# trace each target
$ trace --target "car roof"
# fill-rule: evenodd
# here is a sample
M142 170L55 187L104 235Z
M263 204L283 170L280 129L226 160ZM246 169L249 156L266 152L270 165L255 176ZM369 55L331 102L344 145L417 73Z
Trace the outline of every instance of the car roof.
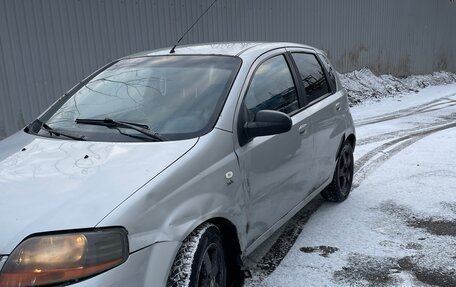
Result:
M316 51L318 50L310 46L295 43L283 42L220 42L216 43L195 44L178 46L175 49L175 53L170 54L171 47L163 48L155 50L141 52L131 55L125 58L146 56L169 55L216 55L239 56L253 50L257 53L261 54L270 50L281 48L286 48L295 47L304 48Z

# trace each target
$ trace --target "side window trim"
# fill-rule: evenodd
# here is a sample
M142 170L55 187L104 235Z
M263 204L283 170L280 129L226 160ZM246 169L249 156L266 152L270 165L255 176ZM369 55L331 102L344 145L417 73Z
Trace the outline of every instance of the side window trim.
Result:
M292 79L293 82L296 89L299 108L296 110L290 113L289 116L296 114L296 111L300 111L303 106L303 103L299 92L301 88L300 81L297 81L296 72L294 69L294 62L291 57L288 56L286 51L281 52L283 53L279 53L271 55L266 58L262 59L259 63L257 63L249 79L248 78L248 83L246 88L242 95L241 106L244 105L245 97L246 97L252 83L252 81L255 76L257 71L262 64L271 59L275 57L282 56L284 59L287 65L291 75Z
M298 109L288 115L291 117L303 109L301 104L299 96L298 89L299 84L296 83L296 80L293 75L291 63L292 63L286 55L287 51L283 48L269 51L257 57L254 62L250 65L249 71L243 85L236 107L236 112L235 117L233 122L237 136L237 141L240 147L247 143L245 136L243 132L243 125L246 120L246 116L247 108L244 102L253 79L257 71L262 64L268 60L274 57L280 56L284 57L286 63L290 72L293 82L295 86L298 100Z

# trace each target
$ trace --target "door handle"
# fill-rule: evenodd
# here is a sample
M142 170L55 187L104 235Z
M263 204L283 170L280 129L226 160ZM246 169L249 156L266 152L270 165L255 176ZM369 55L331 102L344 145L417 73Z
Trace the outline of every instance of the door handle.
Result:
M335 105L335 109L336 111L340 111L341 110L341 106L339 102L338 101Z
M305 124L301 124L298 129L299 133L299 134L303 135L305 134L307 130L307 126L309 125Z

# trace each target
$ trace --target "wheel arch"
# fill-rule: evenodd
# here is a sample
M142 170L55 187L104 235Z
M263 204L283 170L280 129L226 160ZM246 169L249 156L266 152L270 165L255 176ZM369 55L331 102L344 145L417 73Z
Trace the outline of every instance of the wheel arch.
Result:
M243 266L242 259L242 253L239 240L238 233L236 226L229 220L225 218L221 217L217 217L211 219L207 221L217 226L220 230L222 234L222 242L227 262L228 272L228 286L236 286L243 281L241 270Z
M243 265L241 257L241 253L242 253L237 229L235 224L231 221L225 217L213 217L203 221L192 229L186 236L186 238L192 234L196 230L203 225L207 224L207 223L215 225L219 230L222 236L222 246L224 251L227 269L227 286L242 286L243 281L244 277L241 271Z
M337 161L339 157L341 151L346 141L348 141L352 147L353 151L354 151L356 143L356 136L352 133L349 134L347 138L344 132L341 138L341 139L336 155L335 161Z
M356 143L356 137L352 132L347 138L347 142L348 140L351 145L354 152L355 149Z

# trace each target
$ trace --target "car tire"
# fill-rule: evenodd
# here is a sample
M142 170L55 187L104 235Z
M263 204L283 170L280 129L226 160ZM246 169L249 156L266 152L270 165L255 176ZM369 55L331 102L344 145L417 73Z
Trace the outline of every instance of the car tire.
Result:
M168 279L167 287L204 287L209 286L226 287L227 277L227 270L224 251L222 243L222 236L220 230L216 225L209 223L204 223L192 232L183 242L177 254Z
M322 196L325 200L333 202L341 202L345 200L348 196L351 190L353 178L354 165L353 154L353 149L350 143L347 141L340 152L338 158L332 181L321 193Z

